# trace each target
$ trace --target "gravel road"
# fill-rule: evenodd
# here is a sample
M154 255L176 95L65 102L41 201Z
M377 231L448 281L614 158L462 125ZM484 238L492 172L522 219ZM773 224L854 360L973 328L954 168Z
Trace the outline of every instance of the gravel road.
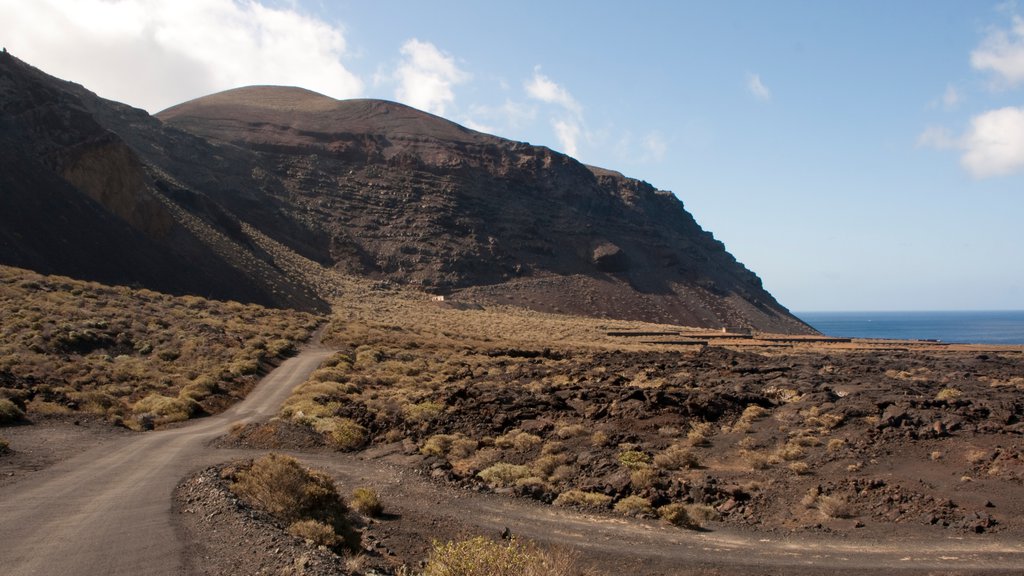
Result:
M35 474L28 480L5 487L0 494L0 572L8 576L50 575L184 575L181 540L171 520L171 491L187 473L225 456L206 445L225 432L232 423L273 416L293 388L300 383L331 353L325 349L309 349L283 363L266 377L246 399L220 415L199 420L179 428L162 430L107 442Z

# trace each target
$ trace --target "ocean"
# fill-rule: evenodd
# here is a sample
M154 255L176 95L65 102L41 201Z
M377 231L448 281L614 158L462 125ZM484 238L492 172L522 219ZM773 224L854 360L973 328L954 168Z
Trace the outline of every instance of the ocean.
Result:
M952 343L1024 344L1024 311L978 311L902 312L799 312L794 314L825 335L839 337L935 340Z

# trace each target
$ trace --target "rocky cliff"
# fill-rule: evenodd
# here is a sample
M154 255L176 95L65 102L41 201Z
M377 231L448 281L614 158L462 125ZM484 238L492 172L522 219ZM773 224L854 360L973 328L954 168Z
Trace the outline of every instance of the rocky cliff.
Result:
M758 277L737 262L711 234L701 229L676 196L618 173L585 165L549 149L479 133L405 105L377 100L338 101L303 89L265 86L236 89L187 102L155 115L99 98L79 86L53 79L6 55L0 65L0 144L18 153L4 156L3 186L19 193L5 196L2 262L110 281L134 282L161 289L308 308L323 307L324 291L282 266L282 250L311 265L411 285L456 299L517 304L537 309L715 327L742 327L779 332L810 332L764 289ZM70 260L92 262L74 266L62 254L57 228L65 228L104 247L91 250L81 246ZM32 222L64 218L75 225L50 227L44 240L8 210L30 211ZM125 260L117 271L88 273L95 261ZM167 269L194 269L185 281ZM144 258L122 253L136 249L149 251ZM152 259L169 265L134 267Z

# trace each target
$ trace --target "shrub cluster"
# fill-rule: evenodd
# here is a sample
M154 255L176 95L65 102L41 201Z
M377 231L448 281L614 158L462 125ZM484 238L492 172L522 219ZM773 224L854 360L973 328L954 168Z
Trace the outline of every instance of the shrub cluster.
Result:
M347 517L348 507L338 492L332 480L325 474L307 469L292 457L275 454L269 454L235 470L230 490L252 505L269 513L284 523L292 534L311 540L318 544L355 551L359 549L360 538Z
M145 423L159 424L220 411L247 392L255 382L260 366L293 350L296 344L307 339L319 321L316 317L301 312L267 309L257 305L212 301L192 296L175 297L146 290L109 286L0 266L0 402L11 402L27 415L80 412L103 415L111 421L138 428ZM0 405L0 413L10 409Z

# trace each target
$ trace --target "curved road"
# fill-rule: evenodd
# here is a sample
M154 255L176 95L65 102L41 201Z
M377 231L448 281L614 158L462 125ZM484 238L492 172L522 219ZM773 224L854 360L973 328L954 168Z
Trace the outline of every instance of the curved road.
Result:
M528 501L484 495L440 487L401 466L401 457L383 448L358 456L296 454L352 486L371 480L378 486L390 511L398 512L394 532L429 541L438 522L458 526L466 533L496 534L506 526L517 534L542 542L577 547L587 556L638 573L672 574L681 569L726 573L769 573L788 574L930 572L934 573L991 572L1013 574L1024 572L1024 543L994 535L937 540L853 541L799 536L775 538L728 530L700 533L650 523L581 514ZM264 378L246 399L219 416L202 419L180 428L152 432L107 442L0 490L0 573L4 576L53 575L185 575L184 543L172 520L172 490L192 470L226 459L227 453L208 447L209 441L225 433L231 424L274 416L283 401L331 352L313 347L288 360Z
M206 444L226 432L231 423L269 417L275 413L293 388L302 382L332 352L320 349L308 349L268 374L246 399L223 413L180 428L157 431L108 442L0 490L0 574L7 576L52 575L184 575L182 560L183 545L171 521L172 492L177 483L193 469L215 462L218 454Z

